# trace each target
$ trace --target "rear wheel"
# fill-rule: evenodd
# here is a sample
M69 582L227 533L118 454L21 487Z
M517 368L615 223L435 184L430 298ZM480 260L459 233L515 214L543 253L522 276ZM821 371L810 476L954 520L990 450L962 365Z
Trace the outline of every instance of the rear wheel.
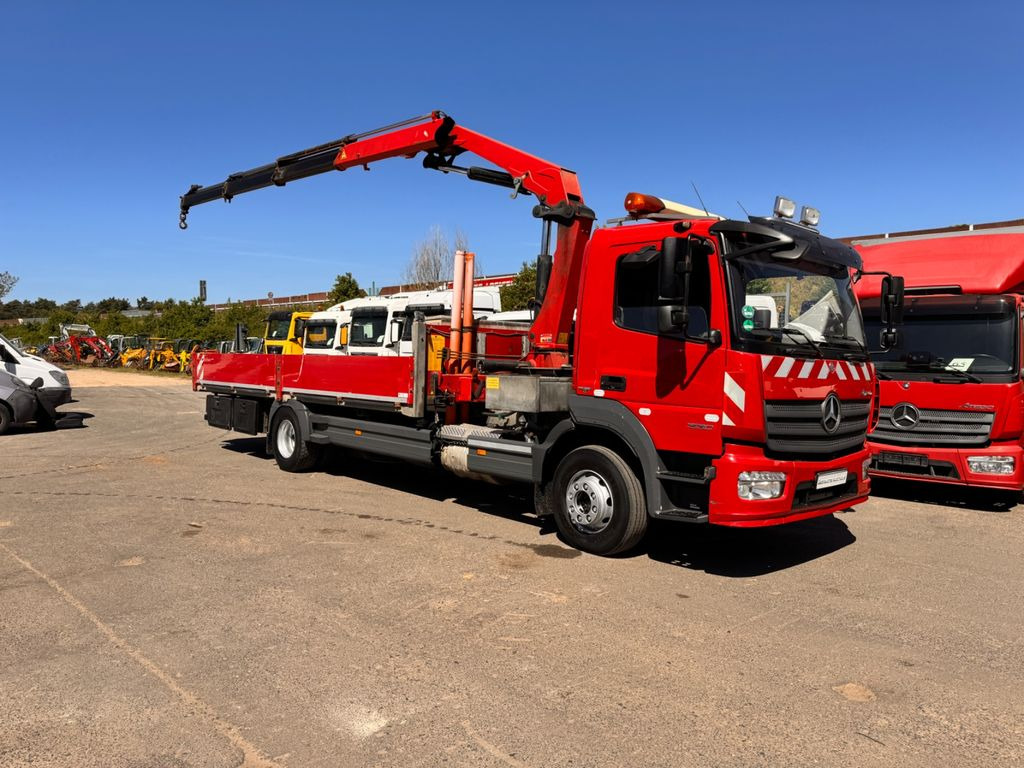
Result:
M575 449L560 462L550 489L551 501L557 527L567 542L581 550L601 555L611 555L631 549L642 539L647 527L647 511L642 485L632 470L620 456L606 447L594 445Z
M279 415L275 418L272 430L272 445L274 457L279 467L287 472L301 472L312 468L316 463L320 455L320 446L307 443L302 439L297 417L291 409L285 408L280 411Z
M10 428L13 422L13 418L11 413L7 406L0 402L0 435L5 434Z

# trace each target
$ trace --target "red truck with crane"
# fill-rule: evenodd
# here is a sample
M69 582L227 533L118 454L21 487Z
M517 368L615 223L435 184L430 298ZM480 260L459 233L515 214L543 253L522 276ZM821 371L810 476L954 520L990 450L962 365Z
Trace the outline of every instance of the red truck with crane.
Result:
M775 216L732 220L635 192L625 198L626 218L596 230L575 173L460 125L442 112L319 145L206 187L194 186L181 198L180 227L193 206L321 173L368 166L385 158L423 156L423 167L511 189L512 197L532 195L542 228L533 321L473 320L470 254L458 254L451 317L428 319L416 312L397 333L412 339L413 355L381 357L201 353L193 369L193 387L207 393L206 418L211 426L267 436L268 449L286 472L309 469L328 444L489 480L533 483L537 514L552 514L566 542L599 555L625 551L639 543L651 518L742 527L775 525L829 514L866 500L869 490L865 437L873 415L876 388L851 275L861 267L857 251L817 232L817 211L805 207L798 224L793 203L779 197ZM463 154L477 155L498 168L455 164ZM764 295L782 304L764 307Z
M1021 323L1024 318L1024 220L848 238L861 254L866 268L886 268L904 276L906 296L901 327L902 343L885 350L878 348L880 317L872 302L880 295L880 281L866 276L855 289L864 304L869 343L880 384L880 417L868 440L872 455L871 472L878 476L905 478L989 489L1015 502L1024 486L1024 394Z

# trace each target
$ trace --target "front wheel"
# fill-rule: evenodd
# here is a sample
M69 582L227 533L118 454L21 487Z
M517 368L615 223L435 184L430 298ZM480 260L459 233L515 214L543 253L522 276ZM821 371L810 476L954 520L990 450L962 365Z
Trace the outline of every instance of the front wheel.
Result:
M556 471L550 492L556 524L563 538L574 547L597 555L611 555L631 549L642 539L647 527L647 512L643 488L635 473L619 455L604 446L595 445L575 449L563 458Z
M275 419L272 431L272 445L274 457L279 467L287 472L302 472L314 467L320 455L320 446L310 444L302 439L297 417L292 410L287 408L281 410Z

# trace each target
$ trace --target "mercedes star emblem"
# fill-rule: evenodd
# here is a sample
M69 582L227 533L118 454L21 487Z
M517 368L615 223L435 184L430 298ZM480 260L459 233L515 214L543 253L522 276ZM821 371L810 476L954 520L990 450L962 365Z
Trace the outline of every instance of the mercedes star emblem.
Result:
M890 420L895 427L902 430L910 430L918 425L920 418L920 413L918 408L912 404L904 402L893 407L890 417Z
M834 392L828 395L822 403L822 426L827 434L834 434L838 429L842 421L841 404L840 400Z

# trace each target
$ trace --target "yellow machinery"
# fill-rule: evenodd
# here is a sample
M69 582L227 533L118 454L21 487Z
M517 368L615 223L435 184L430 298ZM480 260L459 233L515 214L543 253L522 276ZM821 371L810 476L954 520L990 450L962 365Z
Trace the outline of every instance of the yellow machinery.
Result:
M158 338L149 338L149 353L146 367L150 370L161 369L175 371L179 370L179 361L174 348L174 342L168 339Z
M146 366L148 359L148 338L144 336L128 336L122 340L121 345L124 350L120 355L120 362L123 367L130 368L142 368Z
M288 310L271 312L267 321L264 337L264 354L303 354L302 343L306 321L311 317L312 312L293 312Z

